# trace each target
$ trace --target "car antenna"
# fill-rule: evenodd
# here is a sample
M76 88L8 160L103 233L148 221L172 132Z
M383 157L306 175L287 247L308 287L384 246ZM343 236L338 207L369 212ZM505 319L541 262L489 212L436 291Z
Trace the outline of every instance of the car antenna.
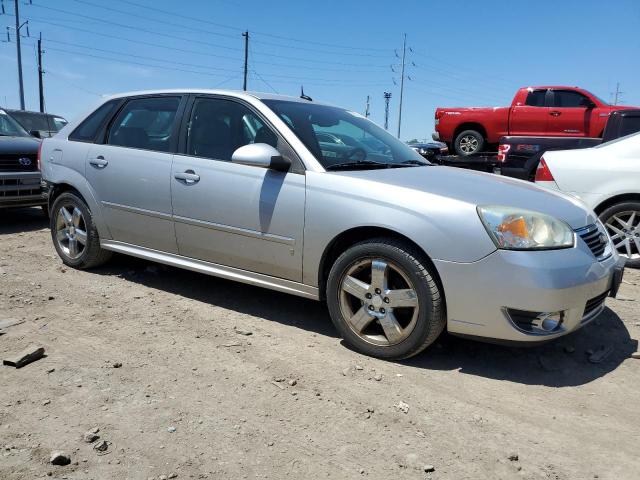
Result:
M305 96L304 90L302 85L301 87L301 93L300 98L304 99L308 101L312 101L314 100L310 97L306 95Z

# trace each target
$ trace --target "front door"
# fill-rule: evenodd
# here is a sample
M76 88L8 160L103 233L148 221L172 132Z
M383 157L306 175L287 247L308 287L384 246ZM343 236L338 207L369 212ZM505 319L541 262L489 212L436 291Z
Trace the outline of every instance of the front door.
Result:
M550 106L549 115L549 134L553 136L588 136L590 130L590 126L593 109L590 106L592 101L587 97L579 92L568 90L553 90L552 102Z
M234 100L212 97L197 97L193 102L187 115L182 152L174 157L171 175L174 222L179 251L181 255L213 263L296 281L302 281L302 258L305 192L305 175L300 173L278 172L268 169L231 163L231 156L238 147L251 143L268 143L283 152L283 141L259 115L246 105Z
M165 96L129 99L117 115L107 133L105 143L93 145L89 153L85 170L89 184L93 187L104 212L106 223L114 240L172 253L177 251L171 208L170 177L172 157L171 151L177 137L176 114L181 100L181 96Z

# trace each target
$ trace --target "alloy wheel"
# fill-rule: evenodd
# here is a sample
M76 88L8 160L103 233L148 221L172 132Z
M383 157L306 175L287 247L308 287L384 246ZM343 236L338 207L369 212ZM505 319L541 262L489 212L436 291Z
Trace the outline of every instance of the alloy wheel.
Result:
M632 260L640 259L640 212L636 211L625 211L615 214L606 221L605 225L610 235L617 252L622 256Z
M475 136L471 135L465 135L460 141L460 149L466 154L470 154L474 153L478 150L479 142Z
M415 327L418 318L420 306L415 287L404 270L393 262L379 257L357 261L347 269L341 280L339 293L341 313L351 330L363 340L374 345L389 346L398 344L407 338Z
M84 251L87 243L86 223L81 210L73 204L61 205L56 215L56 240L61 251L70 259L76 259L80 257Z

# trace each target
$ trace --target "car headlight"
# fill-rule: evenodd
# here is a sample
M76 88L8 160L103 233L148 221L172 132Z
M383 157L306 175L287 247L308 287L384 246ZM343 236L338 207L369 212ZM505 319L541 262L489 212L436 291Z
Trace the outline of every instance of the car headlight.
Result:
M501 249L520 250L535 250L569 248L574 246L575 238L574 233L569 225L558 219L542 213L510 207L500 206L478 206L477 210L481 220L497 247Z

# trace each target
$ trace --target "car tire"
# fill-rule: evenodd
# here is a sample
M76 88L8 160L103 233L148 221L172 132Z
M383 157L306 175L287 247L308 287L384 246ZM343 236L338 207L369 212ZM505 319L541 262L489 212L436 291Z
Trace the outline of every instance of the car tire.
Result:
M636 268L640 268L640 202L631 201L616 204L604 210L599 217L611 237L618 254L626 259L626 267Z
M482 134L474 130L465 130L457 135L454 142L454 149L459 156L470 156L481 152L484 147L485 140Z
M64 264L77 269L89 269L102 265L110 259L112 252L105 250L100 247L99 235L94 223L91 212L83 199L73 192L65 192L55 199L51 209L50 224L52 239L57 252Z
M361 242L353 246L340 255L331 268L328 278L326 292L327 303L331 318L340 335L349 346L364 354L382 359L399 360L416 355L433 343L445 327L446 320L443 296L430 265L423 254L409 244L398 240L381 238Z

